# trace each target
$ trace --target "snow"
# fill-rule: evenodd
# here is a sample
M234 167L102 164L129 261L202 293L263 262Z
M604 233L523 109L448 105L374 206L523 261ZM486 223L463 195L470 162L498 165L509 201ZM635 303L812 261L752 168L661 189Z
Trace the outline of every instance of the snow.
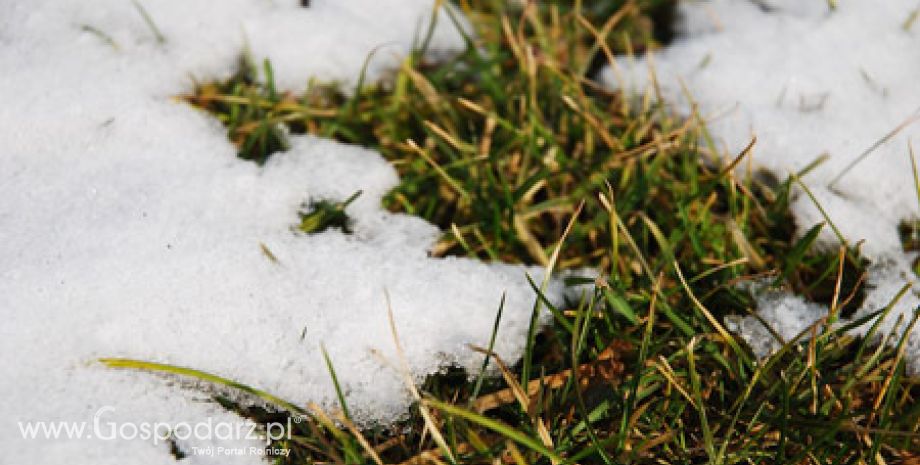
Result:
M258 59L271 58L279 88L299 91L311 76L354 84L368 53L381 45L367 71L372 79L380 78L401 59L424 30L433 4L425 0L313 1L309 9L288 0L142 1L143 8L166 40L160 41L132 1L1 1L0 25L0 249L0 354L0 463L174 463L165 444L139 439L23 439L19 422L91 422L98 412L104 424L243 422L208 401L208 394L150 374L106 369L93 361L100 357L129 357L190 367L218 374L301 404L314 400L330 406L334 393L319 347L326 347L354 412L363 420L393 420L410 402L399 375L370 353L374 349L395 363L384 295L388 291L413 377L417 380L450 362L474 368L481 359L465 345L487 343L502 293L508 296L496 351L510 361L520 355L534 299L524 272L542 280L541 270L462 259L431 259L426 253L439 231L418 218L388 213L380 207L380 197L397 182L396 172L376 152L309 137L292 137L292 148L261 167L237 158L222 126L213 118L171 98L201 80L228 77L245 46ZM364 193L346 211L354 221L354 235L334 230L310 236L292 233L300 205L312 199L345 199L359 189ZM191 463L261 463L258 455L221 456L216 447L259 446L258 440L191 438L177 441ZM432 53L445 53L463 46L461 37L442 13L432 41ZM561 285L553 281L547 294L558 297ZM279 261L274 263L260 250L263 243ZM193 447L207 447L214 455L195 454Z
M733 315L726 318L726 327L731 331L743 335L754 353L759 358L765 358L780 349L784 344L794 339L811 326L814 322L827 314L827 310L824 306L806 301L802 298L785 292L762 288L756 290L756 301L760 318L771 323L770 327L782 340L778 340L757 318L750 316L741 317ZM808 339L806 334L803 339Z
M705 117L710 131L727 154L737 154L756 135L755 162L783 177L800 170L825 153L829 158L802 179L850 244L861 242L862 252L873 261L868 280L869 294L860 314L887 306L905 282L916 282L909 265L912 258L902 251L896 227L900 221L917 219L920 212L907 143L920 147L920 123L911 124L920 116L920 24L908 23L920 6L915 0L866 1L840 0L834 10L823 0L713 0L682 2L680 34L676 42L647 58L623 58L603 72L602 79L609 85L640 93L650 89L653 71L664 99L686 115L694 103ZM817 317L814 307L789 296L761 298L760 314L789 338L807 319ZM800 234L825 219L812 200L800 191L792 206ZM890 329L900 314L908 319L920 302L914 289L898 302L885 328ZM896 132L849 172L839 177L849 164L892 132ZM920 371L920 336L914 336L909 352L914 369ZM820 246L835 249L839 244L830 227L823 228ZM689 102L681 86L685 85L694 102ZM754 336L756 347L769 343Z

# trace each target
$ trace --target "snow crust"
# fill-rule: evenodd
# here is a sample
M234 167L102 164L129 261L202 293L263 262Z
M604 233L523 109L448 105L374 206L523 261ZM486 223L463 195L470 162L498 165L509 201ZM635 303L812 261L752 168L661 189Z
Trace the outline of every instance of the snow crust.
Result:
M145 1L141 4L164 38L162 42L130 1L0 1L0 291L0 462L53 464L174 463L166 445L141 440L23 439L18 422L89 422L105 406L104 422L242 422L206 400L207 395L149 374L109 370L93 362L100 357L129 357L190 367L225 376L298 403L331 403L334 391L319 349L325 344L353 411L365 420L393 420L409 403L399 374L371 354L372 349L396 363L383 293L388 291L413 377L417 380L450 362L473 368L481 360L465 344L486 345L502 293L508 296L496 351L510 361L520 355L534 299L524 272L541 281L541 270L460 259L430 259L426 253L439 231L418 218L388 213L380 207L380 197L397 182L396 172L376 152L309 137L292 137L292 148L261 167L237 158L223 128L215 119L171 98L192 88L193 81L230 76L240 52L248 46L257 59L271 58L279 89L303 90L309 77L354 83L368 53L380 46L368 69L370 79L382 77L426 30L433 3L426 0L313 1L308 9L293 1L248 0L200 1ZM291 232L301 205L311 199L345 199L359 189L364 192L347 212L354 221L354 235L330 231L310 237ZM256 445L253 441L180 439L187 463L260 463L260 456L195 455L191 447ZM431 42L433 54L462 48L461 38L442 11ZM553 281L547 293L555 299L562 285ZM268 260L261 243L279 260Z
M896 227L902 220L916 220L920 211L909 157L908 140L920 147L920 122L911 124L920 114L920 25L908 22L919 6L915 0L864 1L841 0L835 10L822 0L713 0L682 2L679 39L650 57L624 58L602 72L602 79L609 85L640 93L654 89L653 74L664 99L686 114L695 105L722 150L734 156L757 135L753 161L783 178L804 168L824 154L829 158L801 179L809 187L830 218L852 245L861 241L862 252L874 262L868 281L869 294L861 313L885 307L905 283L917 281L910 269L911 257L903 252ZM761 298L760 314L786 337L792 337L807 320L819 317L814 307L791 296ZM825 219L812 200L800 190L792 206L800 234ZM920 302L913 289L898 302L884 329L889 330L900 314L908 320ZM920 370L920 337L915 333L909 353L914 370ZM895 135L879 146L863 161L841 176L851 162L894 131ZM743 331L755 347L766 348L771 344L759 330ZM835 249L839 244L830 226L824 228L819 245ZM755 319L746 320L748 329L759 325ZM681 88L684 83L692 101Z

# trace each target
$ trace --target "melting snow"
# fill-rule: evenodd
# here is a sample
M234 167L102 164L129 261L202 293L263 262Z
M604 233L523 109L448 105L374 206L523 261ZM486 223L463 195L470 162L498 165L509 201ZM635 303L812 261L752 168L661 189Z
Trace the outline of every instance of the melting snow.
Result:
M519 355L534 299L521 267L485 264L467 259L429 259L425 253L439 232L421 219L384 212L379 198L398 181L394 170L375 152L309 137L294 137L290 151L274 156L263 168L239 159L217 120L170 98L191 88L193 80L228 77L247 44L256 58L271 58L279 87L299 91L311 76L353 84L368 53L382 44L368 70L375 79L396 63L426 30L433 3L425 0L314 1L307 10L294 1L145 1L143 7L165 40L161 41L132 1L92 1L3 1L0 22L0 237L0 354L0 444L4 463L173 463L166 445L140 440L23 440L18 421L91 422L102 407L101 423L241 421L206 401L207 396L146 374L106 370L91 362L99 357L120 356L170 363L213 372L300 403L332 400L333 391L319 347L326 345L352 407L366 419L390 419L404 411L408 400L397 374L370 354L372 348L395 360L383 293L388 289L412 372L417 379L451 362L474 367L478 359L465 344L486 344L502 293L508 296L497 351L512 360ZM356 223L353 236L331 231L313 236L297 236L290 231L302 203L312 198L344 199L359 189L365 192L347 211ZM251 440L178 441L192 463L260 462L257 455L227 457L216 452L218 446L255 445ZM431 42L434 53L456 50L464 43L443 13ZM194 455L192 448L211 445L214 456ZM274 263L260 251L263 243L280 262ZM559 295L559 285L553 283L549 295Z

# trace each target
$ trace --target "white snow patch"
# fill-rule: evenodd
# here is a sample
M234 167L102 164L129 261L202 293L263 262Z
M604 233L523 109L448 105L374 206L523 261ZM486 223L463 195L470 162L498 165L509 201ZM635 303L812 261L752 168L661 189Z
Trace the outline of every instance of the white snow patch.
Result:
M353 84L369 51L383 45L369 65L369 78L376 79L399 60L425 31L433 3L426 0L313 1L309 10L290 0L142 1L165 40L161 43L130 0L87 1L3 1L0 22L0 217L0 354L0 443L3 463L174 463L165 445L141 440L23 439L18 422L90 422L102 406L104 423L242 421L205 400L207 396L147 374L107 370L90 363L98 357L130 357L197 368L237 380L298 403L332 401L334 391L318 348L327 347L353 411L365 419L389 420L402 413L409 402L398 375L370 354L373 348L395 362L383 292L388 289L413 376L418 380L449 362L475 367L479 359L465 345L487 343L502 292L508 297L496 351L510 361L520 354L534 299L521 267L485 264L469 259L430 259L425 252L438 235L436 228L417 218L385 212L379 198L398 181L394 170L375 152L308 137L293 137L291 150L275 156L263 167L237 159L223 127L212 117L171 99L198 80L227 77L247 42L255 58L271 57L279 88L301 91L311 75ZM321 198L344 199L359 189L365 192L347 211L356 223L353 236L331 231L312 236L294 235L291 230L303 201ZM443 13L431 43L434 53L461 48L462 39ZM260 456L190 455L188 463L260 463ZM206 445L256 445L252 441L180 439L184 452ZM281 263L272 263L259 249L264 243ZM548 295L559 296L560 284L553 282ZM530 269L539 282L541 270Z
M915 281L896 231L899 221L917 219L920 212L908 149L908 140L920 146L920 121L906 126L845 175L834 181L860 154L907 121L920 115L920 23L904 27L920 6L915 0L866 1L842 0L834 11L822 0L715 0L681 2L680 38L650 58L623 58L602 73L602 79L609 85L640 93L650 90L652 69L665 99L686 114L691 106L680 84L684 83L720 147L735 155L756 135L755 162L784 177L805 167L824 153L830 158L802 179L851 245L863 240L862 251L875 262L869 273L869 295L859 314L886 307L904 283ZM761 298L760 314L782 331L793 330L818 315L815 308L790 296ZM811 200L800 191L792 206L800 234L825 219ZM912 290L896 306L890 324L901 314L908 320L920 301ZM839 244L831 228L824 227L819 244L833 249ZM915 333L910 354L914 367L920 370L920 333Z
M768 290L761 290L757 293L756 300L759 315L764 321L770 323L770 328L776 333L775 335L765 327L761 321L752 316L739 317L735 316L726 317L726 327L731 331L742 335L757 357L764 358L779 350L784 344L794 339L815 322L827 314L827 310L824 306L808 302L797 296L791 295L785 292Z
M920 299L916 292L909 291L899 298L896 298L905 284L910 284L914 290L920 288L920 283L912 270L901 261L876 264L870 269L867 284L869 291L863 306L857 313L858 315L892 306L889 316L884 319L878 330L879 335L890 335L890 343L897 343L904 333L913 316L913 311L920 307ZM912 373L920 373L920 332L915 328L907 342L907 370ZM864 335L870 328L867 324L858 330Z
M800 334L829 313L826 306L810 302L787 291L771 289L767 283L756 283L747 287L756 299L757 317L733 315L726 317L726 326L729 330L742 336L757 357L762 359L776 352L786 343L801 335L799 342L809 340L810 334ZM900 293L907 282L916 287L919 283L910 268L904 268L901 263L887 262L871 265L866 283L867 295L862 307L856 312L855 317L863 316L870 312L891 308L881 321L873 336L880 340L885 340L893 344L898 342L910 321L912 311L920 306L920 298L913 292ZM920 357L914 356L920 352L920 341L915 332L907 342L907 353L914 355L906 362L909 370L915 373L920 372ZM867 336L876 319L855 329L856 334ZM769 330L764 324L769 324Z

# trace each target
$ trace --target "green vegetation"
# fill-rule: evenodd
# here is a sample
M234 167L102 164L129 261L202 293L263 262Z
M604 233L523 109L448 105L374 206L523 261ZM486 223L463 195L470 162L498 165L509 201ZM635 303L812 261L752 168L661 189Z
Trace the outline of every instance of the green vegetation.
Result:
M913 222L905 222L899 225L899 233L904 250L906 252L910 253L920 251L920 222L915 221ZM919 258L913 262L913 272L920 275L920 258Z
M273 444L294 451L275 463L453 463L607 463L889 463L909 460L920 447L920 409L917 380L906 376L903 334L879 334L879 322L888 317L891 306L845 326L833 324L860 304L865 263L855 248L824 254L811 250L821 225L795 240L788 207L795 178L781 182L754 170L748 151L725 156L710 142L700 116L678 119L648 95L640 99L603 89L588 79L598 59L653 46L671 2L543 2L520 7L481 0L459 4L476 29L465 52L442 63L424 61L425 42L402 65L389 85L361 83L351 98L331 85L313 83L302 96L276 91L269 63L258 73L248 60L230 82L201 84L186 100L217 115L226 125L243 158L261 162L285 146L284 133L312 133L378 149L397 169L402 182L383 200L387 208L419 215L446 231L433 252L564 268L593 267L603 274L578 299L559 309L540 299L555 317L551 328L531 328L523 361L512 367L490 356L504 376L495 379L454 370L428 379L409 418L392 427L355 426L343 401L341 412L325 412L316 406L299 406L217 376L189 369L125 360L104 360L109 366L159 371L202 379L256 397L306 421L296 423L294 439ZM829 315L767 359L758 361L742 341L722 326L724 316L750 314L755 302L739 283L782 286L829 306ZM316 202L301 214L299 228L308 234L332 226L348 229L344 209L351 200ZM276 414L220 400L227 407L261 420ZM857 339L846 331L859 324L870 335Z
M327 200L310 201L299 214L300 218L300 222L296 229L301 232L310 234L313 233L321 232L331 227L337 228L346 233L351 233L351 226L350 221L345 212L346 207L353 202L362 193L359 190L346 200L342 202L335 202Z
M651 37L648 21L637 7L629 7L609 16L611 2L600 2L608 8L594 7L588 19L572 7L532 9L520 20L499 14L496 6L465 7L481 36L476 45L446 62L434 64L423 61L424 46L406 60L391 86L362 84L350 99L333 86L314 84L300 97L276 91L269 63L264 64L262 76L248 59L241 60L240 71L227 82L199 85L196 94L185 99L215 113L225 123L243 158L260 162L285 147L283 124L292 133L311 133L377 149L397 168L402 182L384 201L388 208L421 216L448 231L434 255L459 254L511 262L548 263L548 249L560 235L568 217L583 199L587 221L575 225L561 267L609 263L601 246L609 235L609 222L596 195L608 181L630 186L635 177L649 177L643 187L663 184L656 179L670 167L639 173L637 160L650 157L661 143L674 146L668 150L688 152L679 142L698 136L689 123L662 122L647 110L636 119L630 102L595 85L585 76L595 56L607 56L614 49L629 49L634 40L645 45ZM620 199L623 210L640 210L646 193L637 191ZM673 197L695 187L685 184L664 196ZM605 18L605 22L587 28L590 18ZM615 37L597 44L597 34ZM654 2L652 9L662 9L661 2Z

